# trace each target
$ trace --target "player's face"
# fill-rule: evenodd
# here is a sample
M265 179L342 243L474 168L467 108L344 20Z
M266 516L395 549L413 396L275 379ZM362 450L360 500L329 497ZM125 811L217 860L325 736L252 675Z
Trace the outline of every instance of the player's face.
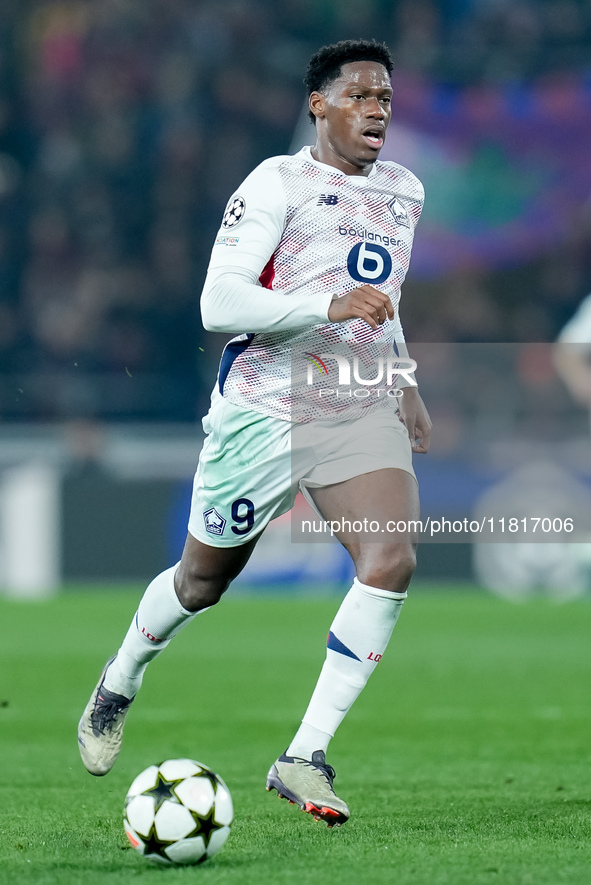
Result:
M367 174L377 158L384 143L386 130L390 121L392 90L388 73L384 66L376 62L362 61L343 65L340 76L327 86L324 93L313 93L310 97L310 108L316 117L317 141L315 152L316 158L349 174Z

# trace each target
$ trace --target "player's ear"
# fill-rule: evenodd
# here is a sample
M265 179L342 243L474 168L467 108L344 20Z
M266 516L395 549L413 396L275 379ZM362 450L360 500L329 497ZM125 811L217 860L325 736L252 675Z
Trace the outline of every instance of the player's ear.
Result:
M324 118L325 112L326 100L324 94L317 92L311 92L309 99L309 108L312 114L318 119Z

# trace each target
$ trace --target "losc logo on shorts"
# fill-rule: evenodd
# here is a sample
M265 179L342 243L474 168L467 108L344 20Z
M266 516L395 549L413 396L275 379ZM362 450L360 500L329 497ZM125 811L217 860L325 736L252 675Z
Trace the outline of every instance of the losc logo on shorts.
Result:
M223 534L226 524L226 520L219 514L215 508L211 508L203 513L206 532L219 536Z

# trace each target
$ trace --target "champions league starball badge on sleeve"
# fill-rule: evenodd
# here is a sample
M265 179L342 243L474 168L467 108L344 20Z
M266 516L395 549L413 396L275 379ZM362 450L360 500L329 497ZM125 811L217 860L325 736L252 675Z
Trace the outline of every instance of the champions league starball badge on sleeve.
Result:
M236 226L241 221L245 214L246 208L246 200L241 196L237 195L230 200L223 217L222 226L225 229L230 229Z

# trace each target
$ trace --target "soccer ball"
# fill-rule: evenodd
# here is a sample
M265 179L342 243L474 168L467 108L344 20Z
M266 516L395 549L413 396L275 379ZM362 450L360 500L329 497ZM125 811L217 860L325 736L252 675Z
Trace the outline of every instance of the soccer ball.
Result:
M124 828L130 843L144 858L168 865L200 863L216 854L227 841L233 817L233 805L229 789L218 775L201 763L187 759L174 759L149 767L138 775L132 783L125 799L124 816Z

